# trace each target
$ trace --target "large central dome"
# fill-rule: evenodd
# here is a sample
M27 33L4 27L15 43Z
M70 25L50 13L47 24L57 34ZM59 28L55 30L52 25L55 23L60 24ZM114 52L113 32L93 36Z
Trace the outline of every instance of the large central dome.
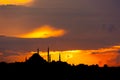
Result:
M46 62L47 61L43 59L39 54L39 50L37 50L38 52L33 54L28 60L26 60L27 63L34 64L41 64Z

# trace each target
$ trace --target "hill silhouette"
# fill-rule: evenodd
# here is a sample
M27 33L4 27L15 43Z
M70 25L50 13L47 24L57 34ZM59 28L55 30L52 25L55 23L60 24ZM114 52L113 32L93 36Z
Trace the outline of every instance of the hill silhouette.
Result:
M87 65L81 64L74 66L76 65L71 65L66 62L58 61L53 61L49 62L45 60L39 55L39 50L38 52L32 55L29 59L24 62L7 63L3 62L0 63L0 79L4 79L17 80L17 79L24 80L55 80L120 80L120 67L108 67L106 64L104 67L100 67L97 65L93 65L89 66Z

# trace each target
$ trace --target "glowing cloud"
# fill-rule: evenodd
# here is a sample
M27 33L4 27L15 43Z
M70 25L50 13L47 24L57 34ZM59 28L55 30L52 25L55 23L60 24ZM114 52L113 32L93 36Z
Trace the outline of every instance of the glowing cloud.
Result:
M120 59L119 61L120 56L119 52L120 48L120 46L111 46L113 47L106 48L102 48L95 50L74 50L58 51L50 51L50 52L52 59L53 60L57 61L59 60L58 57L60 53L61 55L61 60L69 63L70 64L78 65L79 64L84 64L91 65L95 64L94 65L98 64L100 66L104 66L106 64L109 66L120 66ZM43 58L47 60L47 52L41 52L41 54L40 54Z
M84 64L91 65L95 64L94 65L98 64L100 66L104 66L106 64L109 66L120 66L120 53L119 55L120 46L114 46L107 48L103 48L95 50L74 50L58 51L50 51L51 58L52 62L54 59L54 61L58 61L59 59L59 53L61 56L61 61L66 62L70 64L78 65L79 64ZM0 61L14 62L16 61L21 62L25 61L26 57L27 59L35 53L37 52L34 51L30 51L32 52L27 52L24 54L20 52L14 52L18 54L16 55L11 55L5 56L5 57L0 59ZM45 51L46 52L41 51L40 54L46 61L47 59L47 52ZM2 57L4 53L1 52L0 54ZM9 53L8 51L7 53ZM11 54L11 51L10 52Z
M11 4L14 5L24 5L28 4L32 2L32 0L0 0L0 4L5 5Z
M19 36L21 38L44 38L55 37L59 37L64 35L65 34L65 30L61 29L57 29L53 27L46 25L41 27L40 27L36 29L29 33L24 34Z

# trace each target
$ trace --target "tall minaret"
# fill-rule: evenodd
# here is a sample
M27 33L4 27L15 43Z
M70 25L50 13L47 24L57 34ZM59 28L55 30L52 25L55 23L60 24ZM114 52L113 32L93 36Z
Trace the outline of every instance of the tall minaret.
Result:
M59 52L59 61L61 61L61 56Z
M37 50L37 54L39 54L40 50L39 52L39 47Z
M25 62L28 60L26 56L25 58Z
M48 52L47 56L48 62L51 62L51 57L49 51L49 46L48 48Z
M49 53L49 62L51 62L51 55Z

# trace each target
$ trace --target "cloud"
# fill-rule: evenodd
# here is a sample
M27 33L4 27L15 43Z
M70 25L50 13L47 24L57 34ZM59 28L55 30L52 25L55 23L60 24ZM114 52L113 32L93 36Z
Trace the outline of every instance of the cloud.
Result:
M36 50L36 48L40 48L41 50L46 51L46 47L50 46L51 50L61 51L70 50L90 50L91 54L84 54L80 55L77 53L75 53L77 56L74 55L75 59L79 60L80 58L78 57L82 57L86 55L90 57L91 58L89 59L94 58L96 62L92 61L90 62L94 63L98 63L102 66L105 62L106 63L112 66L113 64L116 65L119 63L119 51L118 47L111 47L109 46L120 45L120 38L118 34L120 34L120 17L119 19L120 10L119 12L120 4L119 6L120 1L118 0L65 0L33 0L32 5L28 7L24 6L16 5L17 4L22 4L20 3L15 3L11 2L12 5L1 5L0 8L0 35L4 35L5 36L0 36L0 50L2 50L0 54L1 56L4 55L4 60L9 58L11 62L14 59L12 58L17 59L19 55L20 56L23 56L24 51L27 52ZM41 39L24 39L12 37L9 36L16 36L33 32L37 30L41 30L41 28L46 28L42 26L45 25L51 25L46 29L50 28L50 35L46 35L50 37L49 38ZM66 35L62 34L56 36L61 36L63 37L58 37L51 35L51 32L57 31L59 32L63 31L64 34L64 30L68 32ZM70 56L69 62L75 61L74 60L74 58L71 58L71 54L65 54L65 56ZM86 61L86 63L91 63L88 61ZM87 57L83 59L87 59L89 57ZM110 47L109 49L105 47ZM1 59L3 59L3 57L0 58ZM21 58L19 57L19 61Z
M24 38L43 38L56 37L60 37L64 35L65 34L65 30L61 29L57 29L48 25L43 25L45 26L41 26L41 27L36 29L29 33L24 34L17 37Z
M119 61L120 56L119 52L120 48L120 46L112 46L107 48L103 48L92 50L67 50L59 51L61 50L52 51L50 48L50 53L52 60L58 61L59 59L59 53L61 56L61 60L64 61L69 62L67 63L77 65L80 64L84 64L91 65L95 64L94 65L98 64L100 66L104 66L106 64L109 66L120 66L120 59ZM5 52L1 53L5 55L1 55L0 61L13 62L21 62L25 61L26 57L28 59L33 53L37 53L36 52L35 50L26 52L16 51L12 50L14 51L11 51L7 50L6 54ZM47 49L44 51L43 52L41 49L40 54L46 61L47 59ZM16 54L13 53L18 53Z
M33 5L34 6L40 7L43 8L74 8L75 7L80 8L78 7L83 6L83 3L85 6L85 1L77 0L71 1L73 0L50 0L52 1L46 0L34 0ZM80 4L82 5L77 5ZM76 4L76 5L75 6L75 4Z
M95 10L100 11L98 10L102 11L105 10L103 11L108 10L106 11L110 10L109 11L112 9L113 10L114 9L115 10L119 8L119 5L120 1L118 0L83 0L85 1L81 0L73 0L75 1L71 0L50 0L52 1L46 0L34 0L33 2L33 6L44 8L77 8L87 10L85 9L89 10L87 9L91 10Z
M104 66L104 64L106 64L110 66L116 66L114 65L119 66L120 66L120 62L118 58L120 58L119 49L120 51L120 46L119 45L117 46L113 46L106 48L102 48L97 50L93 50L89 51L93 54L92 55L96 57L99 65Z
M1 23L0 29L1 27L0 33L1 35L12 36L17 36L23 34L25 34L31 32L35 29L39 29L39 26L47 25L54 26L54 28L58 29L62 29L67 31L68 33L62 37L60 38L56 38L48 40L49 41L56 47L55 49L60 46L63 48L60 48L64 50L67 49L97 49L103 47L111 46L116 45L120 43L120 38L118 34L120 33L120 22L119 24L120 19L117 14L118 13L113 13L116 15L111 14L103 13L105 12L98 13L95 11L84 10L78 9L54 9L36 8L20 6L12 6L6 5L8 6L0 6L0 25ZM5 44L3 45L5 48L5 45L8 46L13 43L15 44L12 46L17 46L22 47L22 43L27 46L29 45L30 46L32 40L27 42L27 40L19 39L11 39L11 41L5 40L1 41ZM43 42L43 40L37 40L36 43L34 39L33 42L35 43L31 45L37 45L38 47L38 43ZM10 44L6 44L7 41ZM46 39L45 41L47 43L48 43ZM43 43L46 45L48 44ZM54 43L52 41L53 39ZM113 25L112 27L110 26ZM31 47L26 47L29 48Z
M5 62L9 63L14 62L23 62L33 54L32 51L28 50L17 49L13 49L13 46L12 49L8 48L2 49L0 47L0 62ZM34 51L34 50L33 49L33 51Z
M24 5L28 4L32 2L32 0L0 0L0 4L3 5Z

